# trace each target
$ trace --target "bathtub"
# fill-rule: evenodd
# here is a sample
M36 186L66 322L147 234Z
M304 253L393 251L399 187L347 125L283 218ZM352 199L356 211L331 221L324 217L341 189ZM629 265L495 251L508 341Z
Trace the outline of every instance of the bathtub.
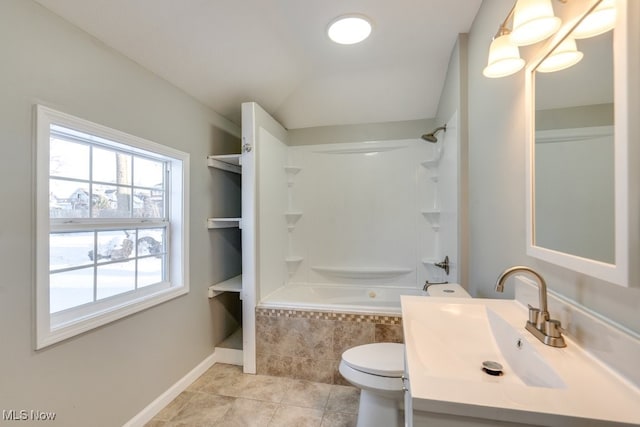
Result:
M388 314L397 315L401 314L400 295L427 295L422 289L402 287L335 285L290 285L278 289L261 300L257 307L267 309L273 308L295 310L306 310L326 312L365 313L376 314Z
M330 285L289 285L275 291L260 301L256 308L256 355L257 373L332 384L348 384L337 371L341 356L346 349L359 345L376 342L404 342L400 302L400 295L427 295L421 289L378 286Z

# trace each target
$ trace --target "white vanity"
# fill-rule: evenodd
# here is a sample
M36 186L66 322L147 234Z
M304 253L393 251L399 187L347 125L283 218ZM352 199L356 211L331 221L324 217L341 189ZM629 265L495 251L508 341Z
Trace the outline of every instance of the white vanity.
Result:
M528 315L526 306L517 300L434 298L402 296L402 306L405 341L405 415L408 426L523 426L607 426L640 425L640 390L596 359L567 336L567 348L556 348L543 344L524 328ZM501 364L501 372L485 372L482 364L489 361ZM551 298L552 311L558 310L558 300ZM517 295L527 295L527 285L522 283L523 288ZM640 343L636 342L631 352L639 353ZM607 336L606 342L610 343L611 336Z

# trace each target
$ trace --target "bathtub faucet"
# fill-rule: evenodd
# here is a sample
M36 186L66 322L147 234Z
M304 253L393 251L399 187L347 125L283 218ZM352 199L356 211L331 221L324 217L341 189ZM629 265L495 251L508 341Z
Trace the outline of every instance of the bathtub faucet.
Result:
M427 280L424 285L423 287L423 291L426 292L427 292L429 287L433 285L437 285L448 284L448 281L438 282L430 282Z
M528 267L524 266L515 266L507 269L498 277L495 288L497 292L503 292L504 284L508 278L515 274L528 273L535 278L538 286L540 308L536 308L529 305L529 319L526 324L526 329L545 344L554 347L566 347L566 344L561 334L561 323L557 320L551 319L548 311L547 294L547 288L546 283L540 274Z

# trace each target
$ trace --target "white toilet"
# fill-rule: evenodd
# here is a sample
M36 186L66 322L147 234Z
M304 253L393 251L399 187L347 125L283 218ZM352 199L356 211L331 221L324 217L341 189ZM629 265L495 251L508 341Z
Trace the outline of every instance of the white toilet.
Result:
M358 413L357 427L402 427L403 421L399 410L403 397L404 345L397 343L374 343L357 346L347 350L342 355L342 359L339 366L339 372L348 382L361 389L360 401ZM469 294L458 284L444 284L428 286L427 294L436 297L447 297L470 298Z
M403 397L404 345L399 343L374 343L354 347L344 352L339 367L339 371L348 382L361 389L357 423L357 427L400 427L403 423L399 409L399 405Z

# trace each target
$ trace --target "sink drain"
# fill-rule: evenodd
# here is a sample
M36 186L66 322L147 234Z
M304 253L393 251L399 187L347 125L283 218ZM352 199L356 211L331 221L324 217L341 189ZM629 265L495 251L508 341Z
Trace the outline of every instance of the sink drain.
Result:
M503 367L500 363L493 361L486 361L482 362L482 370L488 374L494 376L498 376L503 375Z

